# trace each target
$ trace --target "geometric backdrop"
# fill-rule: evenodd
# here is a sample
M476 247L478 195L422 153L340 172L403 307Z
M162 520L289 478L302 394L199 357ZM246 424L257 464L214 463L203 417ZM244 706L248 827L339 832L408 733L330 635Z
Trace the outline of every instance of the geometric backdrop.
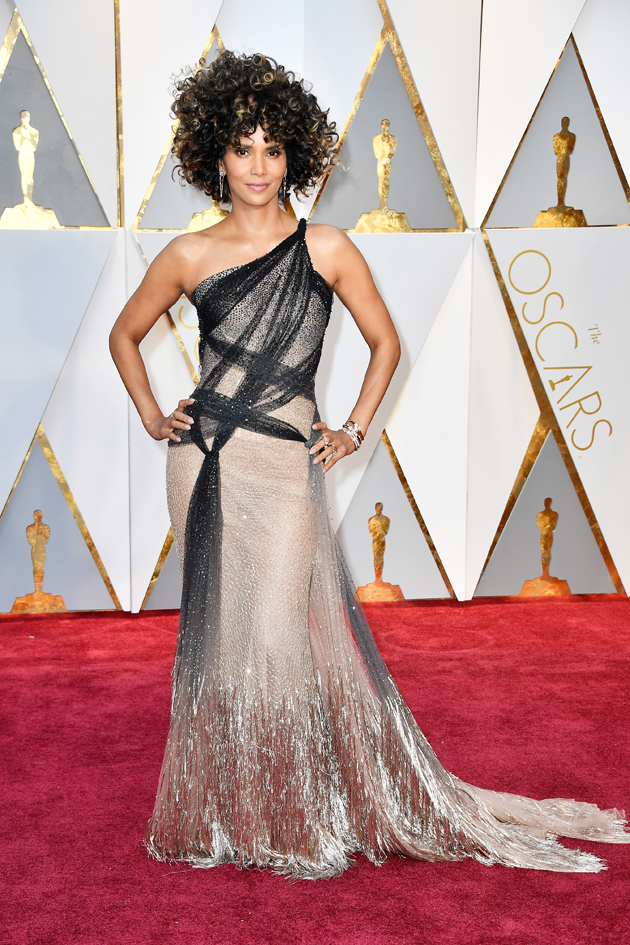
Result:
M174 75L225 48L267 54L307 79L340 131L339 161L317 194L286 207L288 213L345 228L366 258L402 339L402 361L361 449L327 476L331 513L357 584L374 579L367 521L379 501L390 521L383 579L400 585L406 598L512 596L540 572L540 537L536 517L548 496L558 514L550 569L576 593L623 593L630 584L630 372L630 270L630 135L626 91L630 84L630 6L618 0L347 0L342 5L328 0L89 0L20 0L18 9L0 0L0 242L2 340L0 382L6 421L0 470L0 613L34 588L27 529L37 508L50 528L43 588L74 610L178 607L180 583L165 502L165 445L147 437L112 364L106 343L111 324L161 248L212 203L171 179L169 89ZM165 414L195 386L198 336L194 310L184 298L159 320L142 345L151 383ZM320 411L332 427L342 423L355 400L369 356L352 318L336 299L317 384ZM386 118L397 143L391 166L389 206L406 215L410 232L354 233L360 215L378 207L376 163L371 144ZM574 138L565 203L584 212L585 227L534 228L538 214L557 204L554 140L566 116ZM37 219L24 212L23 152L34 149L32 204L43 209Z

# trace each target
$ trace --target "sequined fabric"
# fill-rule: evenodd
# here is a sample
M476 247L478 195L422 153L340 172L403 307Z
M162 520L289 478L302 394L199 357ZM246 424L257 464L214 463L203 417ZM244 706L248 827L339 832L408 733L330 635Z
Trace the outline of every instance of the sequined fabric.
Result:
M263 258L205 279L193 293L201 334L201 381L194 394L194 429L168 452L167 494L184 584L173 684L171 720L154 812L144 840L152 857L207 867L225 863L271 868L297 877L316 878L340 875L358 850L377 863L391 852L426 860L456 860L469 856L485 863L564 871L598 871L605 864L592 855L564 848L554 838L558 835L627 843L622 813L566 800L539 801L478 789L459 780L442 767L403 700L376 647L329 520L323 474L308 455L316 409L313 384L332 301L331 290L312 267L301 221L296 232Z

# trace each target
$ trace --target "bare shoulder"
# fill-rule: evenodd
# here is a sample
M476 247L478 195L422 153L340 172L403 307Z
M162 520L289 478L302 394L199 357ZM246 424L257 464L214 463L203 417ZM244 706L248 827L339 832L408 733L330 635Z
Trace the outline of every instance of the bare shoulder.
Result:
M182 265L193 263L208 249L208 236L201 232L185 233L180 235L171 240L158 255L155 259L164 264Z
M338 227L326 224L309 224L306 231L307 242L320 252L333 254L347 249L353 247L352 242L344 231Z
M222 238L222 234L213 232L219 230L220 224L197 232L181 234L172 239L154 259L149 269L149 279L164 279L177 284L187 293L199 282L199 273L204 272L207 267L209 258L213 257Z
M314 267L325 277L328 282L336 291L339 286L341 280L351 272L357 274L362 273L364 277L369 275L369 271L363 257L347 234L339 228L331 225L321 224L308 225L306 233L307 243Z

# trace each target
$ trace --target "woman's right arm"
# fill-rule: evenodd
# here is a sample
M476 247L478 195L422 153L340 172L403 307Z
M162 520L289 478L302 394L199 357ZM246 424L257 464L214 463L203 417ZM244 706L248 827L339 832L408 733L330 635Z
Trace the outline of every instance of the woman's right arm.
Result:
M175 304L181 296L190 260L181 239L176 239L159 254L149 268L142 283L128 301L114 325L109 340L111 354L127 390L148 433L156 440L168 438L177 442L181 441L173 429L190 429L192 419L181 409L194 401L182 400L170 416L164 416L151 390L146 369L139 350L140 343L162 314Z

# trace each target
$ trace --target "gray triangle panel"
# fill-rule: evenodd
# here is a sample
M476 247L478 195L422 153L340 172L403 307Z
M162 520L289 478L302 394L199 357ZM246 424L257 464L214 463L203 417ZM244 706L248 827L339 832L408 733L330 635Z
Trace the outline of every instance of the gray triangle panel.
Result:
M390 518L390 527L387 535L384 562L383 581L399 585L406 599L440 598L449 597L448 591L437 567L383 442L379 441L339 528L338 536L356 585L363 585L374 581L372 542L368 529L368 520L375 512L375 502L383 502L383 514Z
M144 610L179 609L181 600L182 584L178 558L174 542L171 547L145 607Z
M522 143L489 219L487 226L495 228L533 226L539 211L547 209L558 204L556 161L553 143L554 134L560 132L563 116L570 119L568 131L576 135L574 149L570 157L565 204L583 211L588 225L630 224L630 208L573 45L569 42Z
M312 222L331 224L346 229L354 229L361 214L379 207L377 165L373 150L373 138L381 134L381 120L390 120L390 132L397 140L396 150L392 159L388 207L406 214L412 229L453 229L457 224L408 95L390 47L387 42L341 149L340 162L333 172L314 211Z
M576 493L554 438L550 433L519 496L492 556L475 592L475 597L519 595L525 581L539 577L542 571L540 537L536 516L544 507L545 498L552 498L552 507L559 515L555 530L551 555L550 574L567 582L573 594L615 593L615 588Z
M69 136L23 34L20 31L0 84L0 210L22 203L18 154L13 146L12 130L20 125L20 112L25 109L31 113L30 124L39 131L39 140L35 155L33 203L53 210L61 226L110 226L106 216L83 167L74 144Z
M182 182L176 170L177 160L169 151L154 187L139 225L139 229L177 229L186 230L191 221L193 214L201 212L212 207L212 199L199 190ZM215 40L206 58L207 63L212 62L218 54L218 47Z
M0 524L0 612L10 612L16 597L32 593L34 589L31 549L25 534L27 526L33 523L34 510L42 510L42 521L51 528L46 550L43 590L48 593L61 596L68 610L113 610L114 604L90 552L40 447L36 441Z

